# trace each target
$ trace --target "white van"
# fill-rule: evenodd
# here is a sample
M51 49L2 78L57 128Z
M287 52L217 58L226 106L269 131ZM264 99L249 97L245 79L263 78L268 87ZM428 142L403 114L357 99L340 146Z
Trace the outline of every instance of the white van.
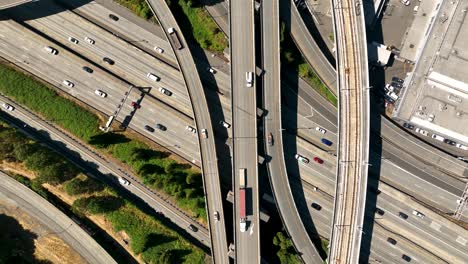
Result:
M417 12L419 8L419 5L416 5L413 10L414 13L418 13Z
M47 52L51 54L56 55L58 54L58 51L55 49L49 46L45 46L44 48Z
M436 134L434 134L433 133L432 138L440 141L443 142L445 138Z
M246 77L247 87L252 87L253 85L253 72L246 72Z
M153 81L155 81L155 82L160 80L161 79L157 76L151 73L149 73L148 72L147 77Z

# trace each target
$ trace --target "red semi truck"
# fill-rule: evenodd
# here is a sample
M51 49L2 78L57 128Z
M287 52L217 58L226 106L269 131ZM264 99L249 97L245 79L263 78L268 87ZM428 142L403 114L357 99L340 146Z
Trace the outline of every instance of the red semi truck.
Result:
M239 196L240 220L240 231L245 233L246 229L246 200L245 187L246 169L242 167L239 171Z

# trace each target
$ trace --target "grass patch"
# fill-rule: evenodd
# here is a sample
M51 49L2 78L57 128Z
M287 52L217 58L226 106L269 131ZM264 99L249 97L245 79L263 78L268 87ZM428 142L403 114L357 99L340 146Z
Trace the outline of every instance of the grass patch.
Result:
M289 34L286 33L286 28L284 22L281 22L280 40L281 50L281 62L286 64L291 68L297 71L300 77L301 77L323 96L334 105L337 106L337 99L333 93L325 86L314 71L305 60L296 46Z
M66 99L60 96L52 90L35 80L31 79L27 76L0 64L0 91L48 119L51 120L95 147L109 153L121 161L130 165L136 173L143 179L143 183L154 189L162 191L175 199L178 206L189 212L195 217L206 222L205 204L201 174L186 164L181 164L168 157L171 154L150 149L147 145L137 140L128 138L124 134L112 133L103 134L98 128L99 120L97 116ZM25 161L26 166L30 169L39 169L41 178L53 184L59 184L76 176L76 168L56 161L56 157L50 154L51 151L37 151L35 144L23 144L27 140L9 136L10 130L1 131L3 138L10 138L6 141L13 142L20 141L15 146L8 144L0 144L0 158L16 157L21 161ZM74 190L70 190L72 193L80 188L79 184L87 184L76 181L72 183ZM51 162L47 162L49 155Z
M145 0L116 0L114 1L118 3L130 10L138 16L146 20L153 19L154 19L153 13L147 4Z

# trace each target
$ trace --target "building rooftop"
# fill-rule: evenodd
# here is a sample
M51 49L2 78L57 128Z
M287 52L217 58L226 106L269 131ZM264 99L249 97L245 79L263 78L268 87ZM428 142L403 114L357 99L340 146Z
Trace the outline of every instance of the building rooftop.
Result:
M468 146L468 32L468 22L467 18L468 0L460 0L458 1L444 1L437 5L435 15L431 18L429 27L424 32L426 36L421 46L420 53L416 53L416 64L413 72L409 73L405 81L404 89L401 98L397 103L394 115L397 119L408 121L420 127L431 131L444 137L452 139Z

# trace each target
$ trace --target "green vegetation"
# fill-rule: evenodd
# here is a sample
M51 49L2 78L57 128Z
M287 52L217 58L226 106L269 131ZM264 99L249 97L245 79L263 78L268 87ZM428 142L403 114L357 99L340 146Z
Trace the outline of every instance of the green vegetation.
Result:
M169 154L152 150L145 144L136 140L127 138L124 134L114 133L102 134L98 128L99 122L98 117L70 101L59 96L54 91L18 72L0 65L0 91L13 98L20 103L34 110L49 120L53 121L90 144L111 154L118 159L130 165L138 175L142 177L144 183L155 189L160 190L173 197L180 207L191 212L194 217L206 220L205 204L201 174L185 164L180 164L169 158ZM9 130L3 130L0 135L6 143L0 140L0 159L24 161L27 168L33 170L37 169L40 180L55 185L60 184L75 177L77 173L76 167L61 162L62 159L47 149L38 150L36 144L26 142L26 138L20 139L12 138L7 133L14 133ZM66 187L70 194L75 193L80 187L76 184L85 184L77 180ZM13 141L21 141L13 145Z
M19 175L12 175L15 179L37 192L50 201L57 205L57 197L41 186L43 183L56 184L63 183L64 190L71 195L81 195L74 202L72 208L74 213L83 216L98 214L104 216L112 225L116 232L125 231L130 238L131 249L136 255L140 255L146 263L204 263L205 254L199 249L190 244L185 238L165 226L162 221L143 212L130 202L117 195L115 190L106 187L101 183L80 173L80 171L56 153L23 136L14 129L0 121L0 145L4 146L0 150L0 154L4 160L19 162L40 177L32 180ZM57 178L44 177L44 169L56 165L64 168L65 174L70 175L57 182ZM171 168L176 172L179 166L172 162L168 162L167 169ZM2 150L10 149L10 155L6 155ZM2 259L4 253L0 249L0 264ZM31 147L20 147L27 144ZM74 171L72 176L68 171ZM58 202L63 208L63 203ZM17 157L16 153L21 153ZM93 195L83 196L87 194Z
M127 8L137 15L147 20L153 18L153 14L150 9L145 0L117 0L115 1Z
M309 84L334 105L337 106L337 99L328 89L322 82L317 75L305 60L296 46L289 34L286 33L286 27L283 21L281 24L280 38L281 46L281 62L286 64L291 68L296 70L300 77L304 78Z
M291 239L286 235L284 231L280 232L278 232L275 236L273 240L273 244L278 247L279 247L277 254L281 264L297 264L301 263L301 262L293 246Z
M207 49L213 52L222 53L228 44L224 35L209 14L197 0L174 0L169 4L176 17L184 16L188 19L188 23L183 19L178 19L179 24L184 32L184 36L189 36L195 40L203 49Z

